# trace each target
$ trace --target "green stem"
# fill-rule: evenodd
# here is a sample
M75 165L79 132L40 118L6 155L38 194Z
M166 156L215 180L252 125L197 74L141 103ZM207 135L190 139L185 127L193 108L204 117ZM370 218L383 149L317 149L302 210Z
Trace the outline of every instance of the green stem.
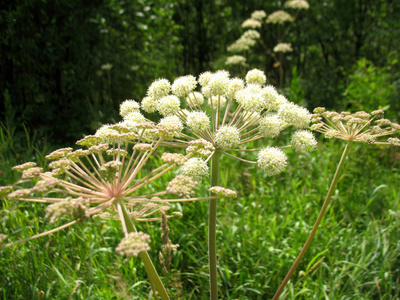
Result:
M170 299L164 286L149 256L147 251L143 251L139 254L142 260L150 280L155 286L159 295L162 300L168 300ZM121 208L123 216L123 220L126 226L127 232L136 232L136 229L130 217L125 205L123 201L118 201Z
M315 235L322 220L326 210L329 205L331 197L334 191L336 185L338 181L340 172L346 158L348 154L351 143L351 141L348 141L344 150L341 158L336 170L335 174L328 192L318 217L307 240L298 256L281 284L279 288L274 295L273 300L277 300L297 267L300 262L308 249Z
M209 250L208 253L209 257L210 289L210 300L218 300L218 291L217 268L216 245L216 234L217 212L217 199L211 199L209 207L209 226L208 230L209 234L208 239ZM211 187L218 186L219 178L219 160L220 152L216 150L211 161Z

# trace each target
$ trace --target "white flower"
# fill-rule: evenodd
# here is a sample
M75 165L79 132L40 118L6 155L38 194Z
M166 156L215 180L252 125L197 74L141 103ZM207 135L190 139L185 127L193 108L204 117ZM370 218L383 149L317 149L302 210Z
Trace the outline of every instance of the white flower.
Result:
M278 111L278 114L281 119L288 124L290 124L297 128L302 129L309 127L310 121L311 123L311 115L308 110L293 103L287 103L281 105Z
M277 53L278 52L286 53L287 52L291 52L293 51L292 47L290 43L279 43L274 47L273 51Z
M170 82L166 79L156 79L149 87L147 93L147 95L155 100L157 100L169 94L170 90L171 90L171 86Z
M259 152L257 163L260 168L265 171L268 176L273 176L278 174L282 172L287 165L287 157L280 148L273 147L267 147Z
M157 111L157 101L151 97L144 97L141 102L141 107L145 112L149 113L153 113Z
M202 106L200 105L204 104L204 97L202 93L198 92L192 92L191 94L190 92L186 98L186 101L191 105L196 107L197 105Z
M266 23L278 24L282 24L285 22L292 22L294 21L293 17L289 14L283 11L284 10L280 10L278 11L277 11L268 16Z
M208 176L209 174L209 168L206 162L200 158L194 157L196 158L191 158L183 165L181 170L182 174L182 175L191 177L195 180L201 179L201 176Z
M309 5L310 6L308 2L304 0L290 0L286 2L285 5L286 6L290 8L297 9L309 9Z
M198 133L202 132L206 130L210 127L210 119L205 112L201 111L193 111L195 112L190 112L187 117L187 124L190 128L192 130L196 133Z
M172 85L172 93L178 97L184 97L194 90L196 88L197 82L194 76L190 75L186 75L188 76L177 77Z
M135 111L139 111L140 107L140 106L136 101L132 100L126 100L120 104L120 113L121 117L125 118L128 114Z
M295 132L294 132L291 138L291 144L293 148L297 151L302 152L310 151L314 151L317 145L317 142L312 132L311 132L307 130L299 130Z
M258 20L256 21L261 21L262 19L266 17L266 15L265 11L261 10L258 10L254 11L251 15L251 19Z
M211 103L212 104L213 109L217 109L219 104L220 108L225 106L226 102L226 98L222 96L212 96L208 101L208 102L211 107Z
M226 65L245 65L246 59L244 56L238 55L235 55L228 57L225 62Z
M263 71L256 69L255 69L248 71L248 72L245 79L246 79L247 84L253 84L260 85L260 86L264 85L266 81L266 77Z
M257 20L252 19L249 19L245 20L242 24L242 28L260 28L261 26L261 22Z
M218 130L215 136L215 140L218 147L223 150L230 149L234 148L238 146L240 142L240 133L238 129L236 127L232 126L223 126L218 129Z
M284 127L284 123L282 121L278 116L279 115L267 115L259 120L259 132L263 137L270 138L274 138L278 136Z
M210 92L212 96L223 96L226 92L228 88L229 82L229 72L225 71L217 71L217 72L213 74L207 86L210 88Z
M164 97L159 100L157 105L157 109L161 115L166 116L172 115L179 111L180 107L180 101L178 97L173 95L169 95L169 96Z

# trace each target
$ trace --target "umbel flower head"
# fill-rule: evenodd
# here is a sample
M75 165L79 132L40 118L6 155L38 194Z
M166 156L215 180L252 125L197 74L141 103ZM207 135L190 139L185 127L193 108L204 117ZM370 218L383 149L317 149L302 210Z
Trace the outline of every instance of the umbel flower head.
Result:
M336 138L352 142L359 142L373 144L400 145L400 140L392 136L400 134L400 125L384 118L384 110L378 110L368 113L361 111L355 113L345 112L337 113L339 112L326 111L325 108L315 108L312 120L313 124L310 129L324 134L326 138Z
M86 149L61 148L45 156L48 161L48 172L31 161L12 168L21 174L21 180L10 186L0 187L0 196L12 201L23 201L49 204L46 209L46 217L51 224L65 223L56 228L19 241L11 242L0 246L5 247L14 245L52 233L94 216L121 220L121 224L125 224L124 207L129 218L135 221L147 221L158 220L157 213L161 213L170 218L174 213L167 216L166 212L170 209L169 202L192 201L193 190L197 183L192 177L177 177L165 190L155 193L146 187L172 169L181 165L186 168L185 175L196 177L208 175L208 168L202 159L192 157L201 149L210 149L209 145L204 145L186 155L174 153L163 153L161 158L162 164L152 169L148 165L149 158L156 156L156 152L163 141L176 135L177 127L168 123L155 124L144 119L145 123L138 123L130 128L125 124L126 120L117 124L102 126L95 135L86 137L76 143ZM117 252L135 256L138 252L147 250L145 234L129 234L124 230L126 237L117 248ZM122 104L121 113L126 118L133 114L141 114L137 110L138 106L129 99ZM175 199L162 199L158 197L173 193L179 197ZM177 116L173 115L161 119L171 118L182 124ZM4 240L6 235L1 232L1 236ZM198 160L195 164L192 160Z
M283 130L289 127L303 131L310 125L311 115L307 109L289 101L285 96L279 94L273 86L267 84L267 79L263 71L256 69L248 71L245 80L238 78L230 78L230 74L226 71L208 72L201 74L195 83L190 76L179 77L179 82L184 78L190 81L189 88L184 92L173 95L180 100L180 105L169 111L174 114L161 119L160 124L167 118L175 118L177 133L169 139L163 141L162 145L166 146L186 148L188 154L193 155L181 168L182 175L191 177L198 181L203 176L208 175L207 163L216 151L237 159L256 164L257 162L248 161L231 153L233 151L259 151L263 149L246 149L246 145L250 142L262 139L269 139L277 137ZM305 132L296 132L292 140L297 151L314 150L316 141L313 135ZM267 164L267 160L282 153L274 151L270 156L265 155L257 161L269 175L276 175L285 168L278 168L276 163ZM170 95L164 95L159 102L166 98L171 97ZM199 91L192 90L194 86L199 86ZM275 171L266 171L271 167ZM164 115L160 109L159 114ZM167 105L162 105L164 110ZM160 79L154 82L163 81Z

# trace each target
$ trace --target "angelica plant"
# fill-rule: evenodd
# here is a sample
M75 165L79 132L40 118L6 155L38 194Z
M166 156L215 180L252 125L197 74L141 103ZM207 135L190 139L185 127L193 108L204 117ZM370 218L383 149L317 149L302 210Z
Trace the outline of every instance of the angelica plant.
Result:
M95 135L87 136L76 143L83 147L76 150L69 148L59 149L47 155L49 172L31 162L16 166L13 169L21 173L21 179L12 185L0 187L0 195L11 201L22 201L49 204L46 208L46 217L51 224L62 224L55 228L29 237L7 243L7 235L0 233L0 249L12 246L57 232L92 217L99 217L119 220L125 237L121 241L116 249L116 253L127 256L140 256L143 262L155 295L159 295L163 299L169 299L167 292L148 254L150 238L146 233L138 232L136 223L142 221L158 221L167 219L180 214L175 212L169 213L171 202L192 201L221 197L216 193L210 197L195 198L193 190L198 182L189 177L181 175L171 181L165 190L149 194L143 191L166 173L190 160L193 153L187 155L164 152L161 157L162 165L151 169L147 166L150 157L155 156L158 149L164 140L172 138L180 130L172 123L162 122L158 125L147 121L139 111L139 104L132 100L127 100L120 106L120 113L124 120L114 125L105 125L98 129Z
M247 53L258 44L263 48L266 53L269 53L275 62L274 67L279 67L279 76L280 88L283 89L283 81L284 71L283 66L284 58L284 54L293 51L291 43L284 42L291 26L295 21L298 15L301 10L307 10L309 6L308 2L304 0L289 0L284 3L284 7L294 11L294 16L285 11L280 9L268 15L265 11L259 10L254 11L249 19L245 20L242 24L242 28L245 30L238 40L226 48L232 55L226 59L225 64L229 66L235 65L243 69L247 66ZM270 42L267 41L266 33L268 33L276 44L271 51Z
M336 138L346 141L346 145L343 152L324 202L317 219L301 251L272 299L277 300L308 249L315 235L327 209L339 178L340 173L346 158L350 152L351 145L355 142L359 142L374 145L387 145L400 146L400 139L394 136L400 134L400 125L384 118L384 110L378 110L368 113L361 111L355 113L345 112L337 113L339 112L326 111L325 108L315 108L312 120L313 124L311 130L324 134L325 138Z
M311 120L311 115L308 110L291 102L284 96L279 94L273 86L267 84L265 73L255 68L246 74L245 80L238 78L231 78L228 71L207 72L203 73L197 79L191 75L179 77L171 84L165 79L155 80L148 89L147 95L142 101L141 108L148 113L158 112L161 118L158 124L169 124L177 129L177 134L173 137L162 142L163 146L183 148L190 157L181 167L181 174L197 181L210 174L211 197L221 194L225 197L234 195L219 186L219 172L220 156L224 155L250 164L257 165L269 175L273 176L282 172L288 164L286 155L283 150L291 146L277 147L267 147L260 149L248 149L250 141L267 140L277 137L284 129L293 128L292 145L298 151L314 150L316 141L312 133L307 130ZM209 248L209 263L211 299L218 299L217 280L216 239L217 198L210 199L208 236ZM257 162L237 156L238 152L246 153L251 152L258 152ZM195 91L198 84L200 89Z

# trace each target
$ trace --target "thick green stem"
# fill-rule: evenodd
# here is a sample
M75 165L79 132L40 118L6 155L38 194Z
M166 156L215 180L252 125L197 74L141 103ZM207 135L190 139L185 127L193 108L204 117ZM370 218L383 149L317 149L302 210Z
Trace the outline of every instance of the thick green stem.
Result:
M162 300L168 300L170 299L164 286L151 260L147 252L148 251L143 251L139 254L142 260L150 280L155 286L158 293ZM136 232L136 229L130 217L125 205L123 201L119 201L119 205L120 205L123 216L123 220L122 220L125 224L126 228L128 232Z
M209 257L210 289L210 299L214 300L218 300L218 291L217 268L216 243L216 234L217 212L217 199L211 199L209 206L209 226L208 230L209 232L208 241L209 249L208 253ZM211 187L218 186L219 178L219 160L220 152L216 150L211 161Z
M335 174L328 192L318 217L307 240L298 256L293 264L291 268L278 289L273 298L273 300L277 300L297 267L300 262L308 249L315 235L322 220L326 210L329 205L331 197L334 191L336 185L338 181L340 172L346 158L348 154L351 143L351 141L348 141L344 150L341 158L336 170Z

